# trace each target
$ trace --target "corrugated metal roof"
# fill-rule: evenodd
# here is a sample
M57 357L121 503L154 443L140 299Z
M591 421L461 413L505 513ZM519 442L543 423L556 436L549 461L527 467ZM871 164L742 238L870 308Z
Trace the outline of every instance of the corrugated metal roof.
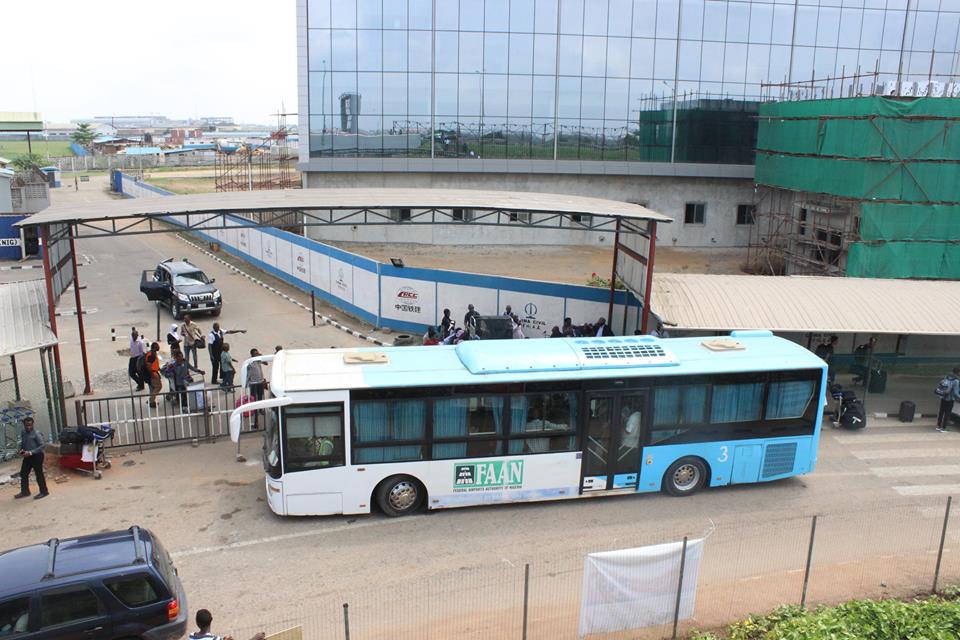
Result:
M56 344L58 340L49 327L45 281L37 280L4 284L0 284L0 358Z
M781 332L818 332L896 334L960 335L960 282L800 276L703 275L693 274L656 273L653 279L651 309L668 324L683 329L711 330L764 329Z
M144 147L128 147L124 149L122 153L133 156L142 155L155 155L162 154L163 150L159 147L155 146L146 146Z
M496 209L522 211L585 214L672 222L669 218L639 205L620 201L561 194L486 190L390 188L336 188L332 189L293 189L178 195L159 198L133 199L71 204L55 204L23 221L27 226L60 222L107 220L211 212L240 212L262 210L297 210L351 208L387 209L394 208L426 209L437 208Z

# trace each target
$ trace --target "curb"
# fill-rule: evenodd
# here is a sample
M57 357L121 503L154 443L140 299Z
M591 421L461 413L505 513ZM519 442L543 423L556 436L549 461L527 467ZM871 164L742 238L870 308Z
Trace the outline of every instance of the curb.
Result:
M306 311L310 311L309 307L266 283L252 276L199 245L178 233L177 237L190 246L217 262L253 282L292 303ZM360 339L370 342L379 346L393 346L392 342L388 343L362 333L340 323L334 319L317 312L316 316L324 323Z

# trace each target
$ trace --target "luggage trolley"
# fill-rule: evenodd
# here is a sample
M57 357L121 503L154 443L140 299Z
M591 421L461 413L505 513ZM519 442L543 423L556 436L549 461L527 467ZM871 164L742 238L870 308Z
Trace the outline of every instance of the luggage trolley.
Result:
M109 469L111 464L105 453L103 443L108 440L113 440L114 430L107 422L99 425L77 427L76 429L65 429L60 435L60 467L67 469L71 469L92 475L96 480L102 477L101 469Z

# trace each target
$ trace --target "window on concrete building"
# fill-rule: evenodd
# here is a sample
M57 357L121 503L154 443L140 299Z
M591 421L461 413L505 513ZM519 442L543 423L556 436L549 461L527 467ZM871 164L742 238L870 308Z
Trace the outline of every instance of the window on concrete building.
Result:
M392 210L392 216L395 221L407 221L411 220L412 214L410 208L398 208Z
M509 218L511 222L531 223L531 216L530 212L509 212Z
M705 203L685 203L684 224L705 224Z
M799 235L806 235L806 225L808 216L808 212L806 208L801 208L799 212L799 224L798 231Z
M585 214L571 214L570 217L571 222L579 224L585 226L590 226L592 223L592 216Z
M755 223L755 206L751 204L741 204L737 206L737 212L736 225L751 225Z
M468 222L474 218L472 209L466 208L453 208L451 211L451 216L453 221Z

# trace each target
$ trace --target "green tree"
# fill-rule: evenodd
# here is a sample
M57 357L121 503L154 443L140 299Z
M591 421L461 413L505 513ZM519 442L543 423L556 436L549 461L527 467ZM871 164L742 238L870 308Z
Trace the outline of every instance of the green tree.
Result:
M71 135L71 139L76 143L84 147L88 147L92 142L96 136L95 132L91 127L89 123L80 123L75 131Z
M41 168L44 164L44 160L41 155L34 153L29 153L27 154L19 155L12 160L11 164L17 171L28 171L35 168Z

